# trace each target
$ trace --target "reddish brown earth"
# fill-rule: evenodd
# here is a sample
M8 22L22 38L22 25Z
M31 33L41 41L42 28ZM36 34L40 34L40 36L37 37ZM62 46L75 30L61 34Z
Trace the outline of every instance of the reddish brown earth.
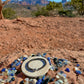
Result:
M34 18L21 18L13 20L0 20L0 65L3 65L0 67L0 71L3 67L6 67L11 63L17 58L25 54L29 55L38 53L38 52L42 53L45 52L47 53L47 57L50 56L50 57L53 56L60 58L64 58L69 60L70 62L71 60L71 64L67 66L68 67L70 68L70 73L65 72L67 75L67 79L68 77L69 84L84 84L84 18L73 18L55 17L46 17L40 16L42 17ZM75 67L78 61L79 65L80 63L80 67L79 67L82 72L82 75L78 76L78 79L75 73L73 71L73 67ZM52 76L55 76L57 72L51 71L50 70L48 74ZM19 84L20 80L22 80L21 76L22 76L23 75L19 74L20 76L16 76L16 79L18 80L18 84ZM60 70L63 70L67 67L64 68L64 67ZM14 84L16 84L15 82L17 82L17 81L15 81ZM54 84L53 82L52 84Z

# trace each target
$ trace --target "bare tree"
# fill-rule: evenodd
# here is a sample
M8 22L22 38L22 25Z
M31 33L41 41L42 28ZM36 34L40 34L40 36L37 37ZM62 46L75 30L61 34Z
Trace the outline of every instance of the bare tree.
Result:
M3 2L2 1L2 0L0 0L0 19L3 19L4 18L2 12L2 8L11 0L7 0Z

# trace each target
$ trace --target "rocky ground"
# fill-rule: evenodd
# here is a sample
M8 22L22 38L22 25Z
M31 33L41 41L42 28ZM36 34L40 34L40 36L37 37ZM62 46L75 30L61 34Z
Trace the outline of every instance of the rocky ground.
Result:
M42 53L46 52L47 53L47 57L50 56L50 57L55 56L55 57L69 59L67 60L71 61L71 65L68 66L66 66L70 68L71 72L70 73L64 72L67 74L68 78L69 84L84 84L84 18L74 18L56 17L45 17L41 16L37 18L21 18L13 20L0 20L0 70L4 67L6 67L16 59L21 56L25 54L29 55L39 53L37 52ZM73 71L73 67L75 67L78 62L80 65L80 67L79 67L83 74L77 77L75 73ZM16 82L15 80L14 84L19 84L20 80L22 80L21 73L19 77L18 75L16 78L18 80L18 83L15 83ZM52 71L52 73L50 70L49 75L54 76L55 76L56 72ZM67 67L65 67L61 69L63 70ZM52 84L54 84L53 82Z

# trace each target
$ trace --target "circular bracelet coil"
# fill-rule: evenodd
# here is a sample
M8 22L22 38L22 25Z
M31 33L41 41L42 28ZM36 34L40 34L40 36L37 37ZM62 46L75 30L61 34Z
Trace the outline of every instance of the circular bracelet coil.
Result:
M50 67L49 63L47 59L43 57L39 57L35 56L36 57L31 57L24 61L21 67L22 71L25 75L29 77L34 78L44 75L47 73Z

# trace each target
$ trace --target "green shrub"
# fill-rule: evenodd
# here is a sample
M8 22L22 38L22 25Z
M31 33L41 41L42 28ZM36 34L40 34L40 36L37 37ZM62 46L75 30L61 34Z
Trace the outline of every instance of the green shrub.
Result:
M59 10L59 15L62 16L72 17L76 17L75 16L72 12L74 11L71 10L61 10L60 12Z
M11 9L13 8L5 8L2 10L4 17L4 18L8 19L12 19L16 18L15 14L16 14L14 10Z
M60 7L62 10L63 6L62 8L62 3L51 2L50 0L50 2L46 7L47 10L59 9Z
M45 9L47 8L44 7L43 8L35 12L35 16L40 16L41 15L45 16L49 16L49 11Z

